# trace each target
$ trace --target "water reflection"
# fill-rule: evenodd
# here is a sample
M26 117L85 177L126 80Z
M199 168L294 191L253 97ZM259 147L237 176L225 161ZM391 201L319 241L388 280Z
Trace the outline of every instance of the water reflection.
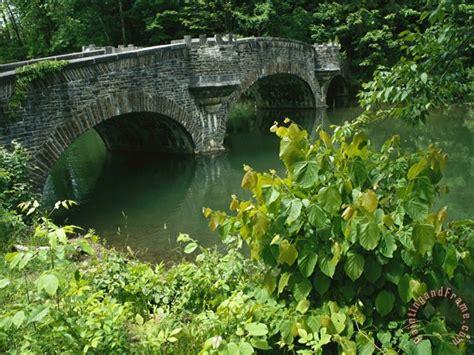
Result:
M112 246L121 247L128 245L141 252L144 259L155 261L172 258L176 247L175 239L179 232L185 232L200 240L202 244L209 246L217 243L217 235L210 232L201 211L203 206L219 209L227 209L231 193L246 197L240 186L243 164L247 164L260 171L271 169L284 170L278 158L278 139L267 131L274 121L289 116L307 129L313 131L319 124L325 127L356 117L359 109L338 109L328 111L302 110L295 112L258 111L252 119L259 122L234 127L226 140L228 151L220 156L202 156L196 157L145 155L115 155L106 153L96 135L92 134L71 146L51 173L45 193L45 200L52 201L65 198L73 198L81 202L81 206L65 216L69 222L89 228L95 228ZM435 141L451 156L445 181L450 187L452 193L441 198L441 204L449 204L451 217L464 218L473 216L473 209L468 203L474 199L473 185L474 169L473 117L464 110L453 110L448 116L441 114L433 116L426 126L414 128L399 122L383 122L369 127L369 134L377 145L393 134L401 134L405 146L410 149L422 148Z

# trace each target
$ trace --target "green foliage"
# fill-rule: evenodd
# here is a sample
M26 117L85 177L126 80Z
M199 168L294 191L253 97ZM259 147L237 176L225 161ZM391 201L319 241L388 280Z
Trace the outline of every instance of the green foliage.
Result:
M341 43L342 50L349 61L350 72L355 81L353 85L359 88L360 82L370 80L373 72L379 65L392 66L401 55L398 37L399 33L404 30L413 29L415 20L421 14L422 3L407 1L386 3L381 1L357 2L335 1L337 2L323 2L319 3L313 14L313 20L311 26L311 37L314 42L321 43L337 40Z
M440 1L436 8L431 12L425 11L421 14L419 22L427 27L424 31L417 28L413 30L406 30L400 33L400 44L405 53L392 68L379 67L375 73L373 80L363 85L364 90L359 95L361 105L365 107L368 112L380 117L395 116L414 124L425 120L428 114L435 108L445 108L454 103L473 101L473 49L472 38L474 34L472 28L472 21L474 13L474 7L463 0L457 1Z
M6 19L6 26L0 33L0 46L4 49L0 54L0 62L76 51L80 50L80 46L91 43L104 46L132 43L138 45L157 45L181 38L186 34L196 35L232 32L238 36L267 36L288 38L309 42L323 43L336 40L340 42L355 79L353 84L358 87L361 80L368 81L378 65L392 66L401 56L398 34L406 30L414 30L416 20L424 9L425 4L421 2L406 1L389 3L382 1L319 1L302 0L289 2L285 0L261 0L250 2L231 0L191 0L187 1L141 0L126 1L118 0L93 1L89 0L7 0L0 7L0 15Z
M26 150L22 146L15 142L13 142L11 151L0 146L0 246L0 250L6 250L10 245L23 237L27 228L22 218L17 212L18 205L22 202L34 199L35 195L31 193L28 164L29 162L29 156Z
M170 351L179 353L198 352L212 333L220 331L223 336L228 326L216 313L238 312L237 304L244 308L244 297L239 301L237 297L250 290L254 279L259 275L258 266L252 264L240 254L231 250L224 256L212 251L201 248L195 263L183 262L167 270L161 265L153 266L126 258L113 251L109 251L97 244L97 237L90 233L83 236L77 235L81 230L73 226L58 227L45 218L35 229L34 235L28 246L19 251L7 253L0 264L0 350L5 353L28 352L32 353L69 352L169 353ZM262 324L249 325L245 326L250 341L252 337L262 337ZM189 236L181 235L180 241L195 243Z
M255 109L255 104L251 101L241 100L234 105L229 113L227 121L227 128L228 132L235 133L246 132L250 132L258 128L257 119Z
M73 235L77 228L71 226L60 228L45 219L36 227L33 238L29 246L20 251L7 253L1 271L9 282L2 290L0 324L0 349L4 352L57 352L63 349L86 352L89 347L98 351L111 350L123 348L127 338L123 327L130 304L119 304L109 296L101 292L87 292L89 286L82 281L80 269L73 261L82 258L79 252L95 254L87 240L94 240L94 236L89 234L73 242L68 242L68 236Z
M28 164L30 160L28 152L19 144L15 142L12 142L12 148L10 151L0 146L0 204L7 209L15 209L20 202L29 201L32 197Z
M16 75L13 94L8 104L8 109L9 107L11 117L15 117L16 112L20 109L22 104L26 97L30 84L36 81L44 79L60 72L68 63L68 61L60 60L58 61L42 61L34 64L23 66L17 69L16 70Z
M386 325L391 321L404 323L408 304L426 291L448 285L459 287L473 272L454 255L463 255L468 261L471 257L470 247L459 242L461 238L443 225L447 215L446 208L431 213L435 197L441 190L440 181L447 157L437 148L431 145L427 150L404 155L399 148L399 137L393 137L377 151L363 131L354 131L350 124L336 128L333 137L320 129L318 141L311 142L306 131L291 123L288 127L275 125L272 129L280 138L280 157L287 169L287 175L281 178L273 171L259 174L246 165L241 187L252 191L251 200L238 201L234 196L231 205L234 215L206 210L205 215L209 217L211 228L218 230L226 240L242 237L249 246L252 258L267 265L266 285L269 292L302 310L323 308L328 299L348 309L327 315L332 320L325 325L325 334L329 334L331 342L343 343L355 341L359 348L366 337L359 337L352 329L359 326L367 329L387 330ZM431 346L437 347L449 341L450 328L438 339L431 340Z
M253 192L252 200L240 201L233 195L230 207L236 214L232 217L205 209L211 228L218 231L229 249L224 255L202 247L186 233L179 236L185 254L195 256L195 262L184 261L168 267L143 263L100 246L93 232L85 234L77 227L55 225L46 218L35 218L34 234L27 247L6 254L0 264L0 351L7 353L89 352L150 353L252 354L257 351L293 351L300 354L339 353L405 352L411 354L448 348L454 353L459 351L449 344L454 327L435 316L425 328L436 327L438 336L414 345L404 327L408 303L427 290L441 285L459 288L469 280L473 271L472 221L462 221L445 228L446 209L430 213L445 161L443 154L436 148L407 155L401 153L396 136L378 150L374 150L363 132L352 134L350 125L339 127L332 137L321 130L317 142L310 142L306 132L292 124L288 127L273 127L281 141L280 157L288 169L287 177L278 177L275 172L260 174L246 166L242 185ZM24 203L21 210L34 215L42 211L33 203ZM238 252L244 239L250 247L252 261ZM72 202L60 201L53 208L70 207Z

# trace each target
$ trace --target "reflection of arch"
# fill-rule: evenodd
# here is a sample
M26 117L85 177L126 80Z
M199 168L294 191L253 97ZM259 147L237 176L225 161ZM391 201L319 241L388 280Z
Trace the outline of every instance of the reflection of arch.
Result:
M336 73L326 80L322 87L323 94L326 99L326 104L330 107L337 107L344 106L347 96L347 84L345 79L340 73Z
M193 145L199 136L199 127L184 110L173 101L164 97L143 92L128 92L130 93L116 94L100 97L93 103L84 108L73 113L71 118L55 128L46 141L38 150L34 157L37 167L34 173L34 179L38 187L42 187L50 169L67 147L77 138L86 131L111 118L122 115L139 112L145 112L154 113L168 117L179 124L190 135Z

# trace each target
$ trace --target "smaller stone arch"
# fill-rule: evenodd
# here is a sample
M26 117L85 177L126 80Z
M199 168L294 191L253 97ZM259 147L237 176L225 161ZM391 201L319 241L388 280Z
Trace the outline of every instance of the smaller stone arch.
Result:
M174 101L162 96L151 94L144 92L126 92L128 93L113 94L99 97L91 104L81 109L74 111L68 119L54 129L47 139L34 154L34 167L32 172L33 182L36 187L40 189L44 184L51 168L61 155L80 135L105 121L118 116L134 113L153 113L165 116L177 123L189 135L193 148L198 140L200 132L200 127L195 123L187 112Z
M242 95L248 90L259 80L263 78L273 76L271 75L285 74L292 75L297 77L307 84L314 98L314 104L317 105L319 98L320 87L317 78L311 75L309 71L301 66L293 63L271 63L259 70L252 72L243 79L240 86L234 91L228 100L227 107L229 107L239 100Z
M329 78L325 80L321 88L322 94L328 107L344 106L344 104L348 95L347 89L348 87L346 80L341 73L337 72L337 73L332 74Z
M232 107L242 96L246 92L261 79L268 78L277 75L289 75L295 77L305 84L311 93L312 98L308 108L313 108L318 107L320 100L320 88L319 83L313 71L309 70L303 66L289 62L283 63L273 63L265 65L263 68L253 71L244 77L239 86L229 97L219 110L219 115L224 118L219 122L222 126L220 129L224 132L226 131L227 117Z

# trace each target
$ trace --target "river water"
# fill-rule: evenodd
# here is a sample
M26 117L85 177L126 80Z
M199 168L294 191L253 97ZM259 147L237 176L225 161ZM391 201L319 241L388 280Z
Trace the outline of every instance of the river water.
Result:
M243 164L247 164L260 171L271 169L282 170L282 165L278 158L278 139L267 130L273 120L288 116L310 131L321 125L325 127L352 119L360 112L358 108L344 108L331 110L280 112L261 111L256 114L244 104L231 115L230 132L226 140L227 151L217 156L194 156L136 154L132 155L107 152L98 134L93 130L87 132L68 148L51 172L44 190L43 202L50 205L61 199L74 199L80 204L67 213L57 217L60 223L69 223L96 230L106 241L108 245L119 248L129 245L142 258L150 261L173 260L178 256L176 238L180 232L188 233L204 246L219 245L219 237L208 229L206 220L202 215L203 206L226 210L233 192L241 197L248 196L240 187ZM369 135L375 144L379 145L393 134L400 134L403 146L410 150L424 148L435 141L448 154L449 160L444 180L451 192L440 197L437 207L447 205L450 219L474 217L474 114L466 108L458 107L447 112L438 113L429 118L426 124L415 128L394 120L373 124L369 129Z

